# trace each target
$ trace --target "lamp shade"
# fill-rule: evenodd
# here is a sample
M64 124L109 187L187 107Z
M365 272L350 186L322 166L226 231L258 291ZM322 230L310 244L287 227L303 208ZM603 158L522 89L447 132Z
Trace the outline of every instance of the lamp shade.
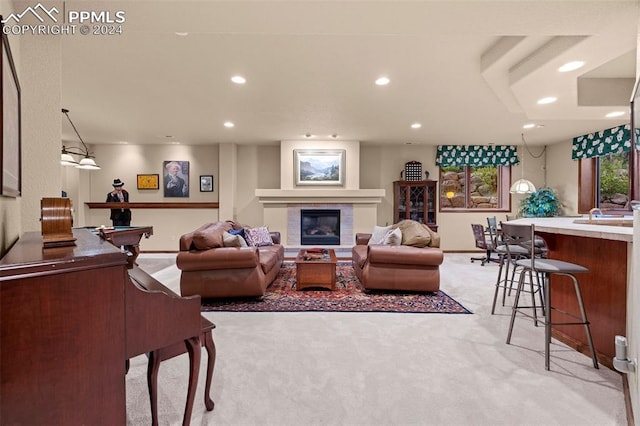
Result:
M60 164L64 166L74 166L78 165L78 164L70 154L66 153L62 153L61 156L60 160Z
M88 157L84 157L76 167L81 169L92 170L99 170L100 168L95 162L94 160Z
M510 193L515 193L520 194L531 193L536 191L535 185L530 181L526 179L522 178L513 183L510 189Z

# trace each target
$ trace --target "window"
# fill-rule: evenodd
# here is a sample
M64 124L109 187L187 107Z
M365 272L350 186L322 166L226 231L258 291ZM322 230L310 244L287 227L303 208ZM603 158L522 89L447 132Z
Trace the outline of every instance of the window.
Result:
M629 153L624 152L600 157L597 158L597 189L597 205L603 209L627 209L629 201Z
M628 152L616 153L604 156L580 160L579 167L579 188L578 213L587 213L591 208L596 207L607 210L621 210L626 211L630 210L629 200L640 198L638 183L637 183L640 161L638 151L632 150Z
M496 210L501 211L509 211L510 203L510 196L509 191L511 176L511 166L494 166L441 166L440 171L440 211Z

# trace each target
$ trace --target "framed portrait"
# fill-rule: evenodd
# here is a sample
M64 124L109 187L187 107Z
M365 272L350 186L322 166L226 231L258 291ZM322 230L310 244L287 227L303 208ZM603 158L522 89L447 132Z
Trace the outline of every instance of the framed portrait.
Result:
M345 163L345 150L320 150L300 149L294 151L294 164L295 184L299 186L308 185L336 185L340 186L344 185Z
M137 190L159 190L159 174L137 174Z
M201 175L200 178L200 192L212 192L214 191L214 187L213 176L211 175Z
M0 161L2 165L2 172L0 179L1 195L11 197L17 197L21 195L21 93L16 71L7 36L2 32L1 52L2 58L2 74L0 91L2 95L2 102L0 107L2 115L2 135L0 141Z
M163 181L163 187L164 197L180 197L184 198L189 197L189 161L168 160L163 162L163 168L164 172Z

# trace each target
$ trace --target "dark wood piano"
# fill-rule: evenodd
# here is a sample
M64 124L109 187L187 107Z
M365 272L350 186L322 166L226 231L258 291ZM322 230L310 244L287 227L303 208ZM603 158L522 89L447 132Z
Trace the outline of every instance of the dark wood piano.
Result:
M125 365L129 358L151 351L184 343L191 358L189 393L195 391L200 361L200 337L202 330L199 296L183 298L158 291L150 291L130 279L127 267L127 255L87 229L74 229L75 246L44 248L41 233L26 233L0 261L0 324L1 330L0 363L0 411L3 424L126 424ZM191 411L187 405L185 423L189 422Z

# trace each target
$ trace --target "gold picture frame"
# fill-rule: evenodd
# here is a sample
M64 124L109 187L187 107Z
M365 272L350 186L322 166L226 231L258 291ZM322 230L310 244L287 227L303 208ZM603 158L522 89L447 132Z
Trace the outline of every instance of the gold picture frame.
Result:
M137 174L137 190L159 190L159 174Z

